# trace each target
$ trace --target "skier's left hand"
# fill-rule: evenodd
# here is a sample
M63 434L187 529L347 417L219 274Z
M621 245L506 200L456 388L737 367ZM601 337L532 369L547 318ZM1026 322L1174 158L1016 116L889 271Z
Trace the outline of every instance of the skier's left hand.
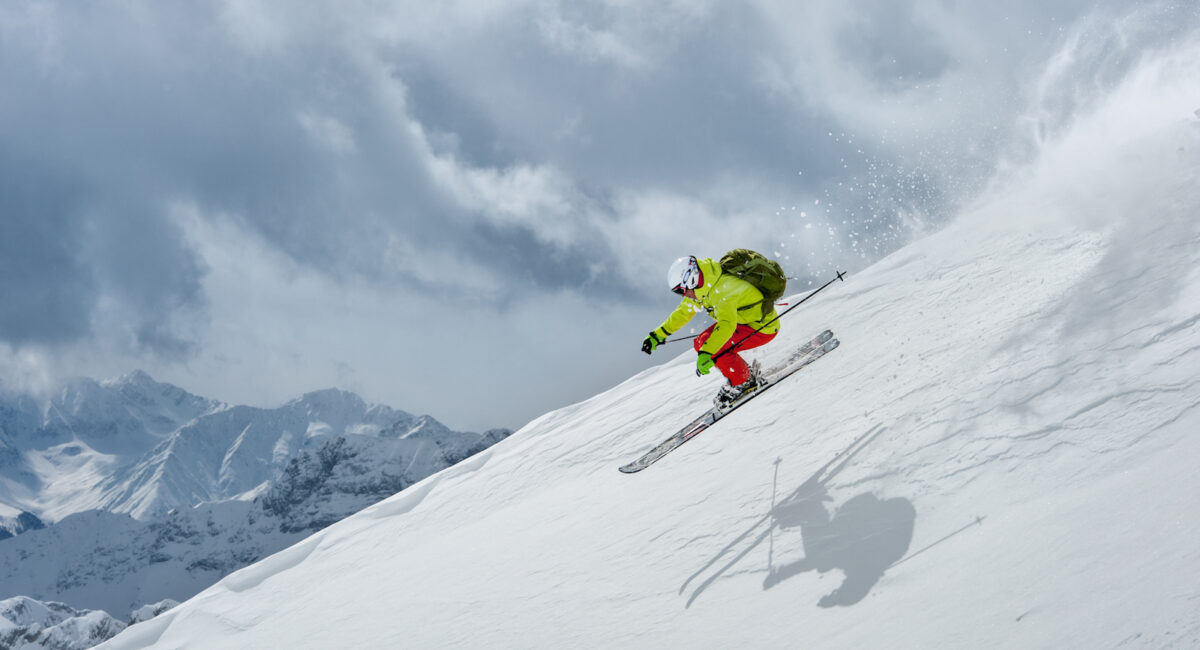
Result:
M712 358L712 355L706 352L700 352L697 357L696 372L698 376L707 375L711 370L715 364Z

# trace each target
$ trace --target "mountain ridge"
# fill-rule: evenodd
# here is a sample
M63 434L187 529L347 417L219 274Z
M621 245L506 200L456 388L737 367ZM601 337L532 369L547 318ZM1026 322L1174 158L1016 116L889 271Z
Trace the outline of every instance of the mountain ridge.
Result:
M254 491L280 472L297 452L320 445L321 439L344 434L401 436L414 434L423 425L433 437L460 435L428 415L418 416L383 405L369 404L356 394L336 388L315 390L273 408L232 405L194 395L176 386L156 381L142 370L100 381L76 377L40 403L25 395L0 395L0 505L32 512L48 522L89 509L126 512L145 520L194 503L235 498Z
M10 496L0 507L0 537L0 599L13 597L83 609L75 621L55 619L55 623L114 631L108 624L98 627L91 610L101 610L122 621L141 604L183 600L233 571L284 548L506 438L512 431L498 428L482 433L453 431L435 419L364 402L357 394L338 389L314 390L273 409L230 405L199 397L138 371L105 381L75 380L43 404L9 396L0 400L0 456L8 463L0 478L0 493ZM26 509L38 504L37 488L52 493L41 501L63 516L44 522ZM97 445L114 452L137 441L151 445L144 452L101 453ZM26 468L28 476L15 475L12 468ZM12 498L23 487L25 498Z

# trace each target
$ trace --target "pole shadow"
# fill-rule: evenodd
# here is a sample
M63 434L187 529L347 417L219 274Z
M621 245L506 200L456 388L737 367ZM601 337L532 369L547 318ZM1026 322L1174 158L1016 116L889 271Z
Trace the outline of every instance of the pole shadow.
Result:
M850 606L862 600L890 567L903 558L911 543L916 513L911 501L901 498L882 499L870 493L859 494L832 511L825 504L833 499L828 494L828 483L843 470L858 453L882 434L884 426L877 425L862 435L778 503L773 502L770 510L685 581L678 592L682 595L694 581L714 567L747 539L751 539L749 544L697 585L687 600L687 608L717 580L740 562L764 541L769 543L767 575L762 586L767 590L790 578L808 571L825 572L840 569L845 577L841 585L818 601L820 607ZM803 557L797 560L776 564L775 531L785 532L799 528L802 538ZM776 478L781 460L776 460Z

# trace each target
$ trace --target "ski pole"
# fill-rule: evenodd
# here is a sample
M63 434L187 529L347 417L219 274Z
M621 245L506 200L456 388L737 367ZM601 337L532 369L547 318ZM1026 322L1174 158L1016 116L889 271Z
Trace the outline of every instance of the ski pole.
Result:
M734 351L740 345L759 332L811 298L834 282L839 280L844 281L844 273L839 271L835 271L836 277L815 290L799 301L763 325L758 329L744 337L736 343L728 347L712 357L714 361L727 353Z

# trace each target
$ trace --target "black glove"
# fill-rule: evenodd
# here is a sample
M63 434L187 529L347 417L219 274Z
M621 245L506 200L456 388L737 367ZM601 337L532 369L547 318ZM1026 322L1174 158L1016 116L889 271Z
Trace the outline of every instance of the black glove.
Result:
M652 331L643 341L641 349L645 354L650 355L655 350L658 345L666 342L666 338L660 338L657 333Z

